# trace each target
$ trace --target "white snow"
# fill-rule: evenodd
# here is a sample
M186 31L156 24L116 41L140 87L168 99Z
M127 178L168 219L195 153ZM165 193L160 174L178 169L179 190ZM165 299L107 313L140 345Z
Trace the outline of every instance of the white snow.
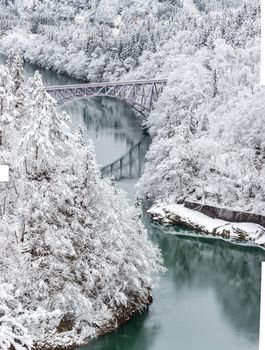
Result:
M259 0L250 1L234 9L198 13L192 0L185 0L183 9L179 1L113 0L91 1L91 8L86 10L87 1L48 1L15 0L12 11L1 5L0 18L1 29L0 46L5 51L21 50L27 61L78 77L95 81L160 77L168 78L168 84L146 123L153 138L139 192L161 203L173 203L178 199L199 199L203 202L261 214L265 212L265 96L259 85L260 39ZM137 217L138 211L131 208L121 194L110 183L101 181L91 146L84 150L82 134L71 137L65 128L64 120L44 93L40 77L36 75L26 86L17 81L19 68L15 66L10 71L0 67L0 127L4 129L4 144L1 148L0 164L9 164L11 171L10 189L0 192L1 217L0 226L0 286L14 284L9 290L9 296L14 303L10 306L0 292L0 304L10 317L1 330L1 337L12 337L12 323L14 319L19 323L23 337L20 346L26 346L28 336L39 339L48 339L55 344L69 343L74 339L79 342L98 331L89 324L108 322L113 314L113 306L129 303L127 296L136 291L146 298L146 286L152 285L152 275L160 270L160 255L147 239L147 234ZM264 228L254 224L238 224L212 219L181 205L161 205L152 209L155 218L165 223L180 222L207 233L265 245ZM80 325L86 324L80 335L76 329L63 335L59 333L53 338L53 331L67 311L73 311ZM237 4L240 0L202 0L198 2L208 10L225 3ZM51 327L47 335L45 325ZM65 147L66 138L70 145Z
M186 8L192 13L195 14L199 14L199 12L196 6L193 1L194 0L184 0L183 3Z
M138 208L130 206L124 193L116 188L115 184L109 180L102 178L96 161L92 144L84 140L82 129L76 134L71 134L66 123L67 116L58 110L53 98L45 92L40 74L36 72L34 76L25 82L22 76L22 62L18 54L7 59L7 66L0 65L0 130L3 135L0 156L0 164L10 165L10 181L6 183L0 181L0 350L8 350L12 346L17 350L25 350L30 348L33 342L37 348L55 348L65 346L80 345L89 339L98 335L101 329L118 322L120 308L133 311L145 308L149 301L150 289L153 285L158 272L162 270L162 258L158 249L148 238L147 232L141 222ZM68 329L57 332L61 323L70 325Z
M265 228L255 223L244 223L246 222L239 223L226 221L212 218L198 211L187 208L179 204L160 204L158 205L154 205L147 211L152 215L154 220L158 220L164 223L169 224L178 222L200 230L205 233L220 236L228 234L230 239L240 239L240 234L244 234L246 241L260 245L265 245Z

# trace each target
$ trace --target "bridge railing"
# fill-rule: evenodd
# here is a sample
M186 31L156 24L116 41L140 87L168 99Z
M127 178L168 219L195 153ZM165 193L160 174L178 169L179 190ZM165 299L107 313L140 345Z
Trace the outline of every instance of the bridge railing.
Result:
M89 83L76 84L64 85L49 86L45 87L45 90L48 91L59 90L67 88L68 89L76 88L93 87L112 86L117 85L115 86L128 85L138 85L151 84L158 83L167 84L167 79L151 79L149 80L131 80L127 81L109 82Z

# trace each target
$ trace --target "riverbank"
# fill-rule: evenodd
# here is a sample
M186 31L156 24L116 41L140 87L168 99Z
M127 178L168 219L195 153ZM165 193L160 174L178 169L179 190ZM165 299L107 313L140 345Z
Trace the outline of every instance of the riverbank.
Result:
M214 237L219 237L230 241L234 243L239 243L254 244L265 248L265 228L258 224L250 222L231 222L216 218L212 218L198 211L188 208L183 204L160 204L158 205L154 205L147 211L152 215L152 220L167 225L181 225L195 230L207 235Z
M264 260L264 252L260 249L230 245L221 240L193 239L197 232L171 226L154 225L146 219L145 225L150 237L160 248L163 254L167 271L165 275L161 276L159 287L153 290L155 302L148 307L148 311L135 316L123 326L103 337L100 337L96 340L88 340L88 345L81 348L87 350L102 350L118 348L136 350L140 349L149 350L152 343L152 350L160 350L164 348L171 348L177 341L180 348L192 349L201 344L206 348L218 350L225 348L232 350L256 350L258 342L258 320L260 273L260 261ZM71 117L78 124L79 112L76 108ZM216 329L220 330L221 338L216 344ZM51 84L54 79L62 79L54 74L47 83ZM173 235L174 230L183 235L189 235L188 238ZM114 160L118 154L112 154L108 145L108 153ZM105 134L101 131L102 142L105 150ZM114 140L121 131L115 129L113 135ZM129 193L131 187L127 182L124 188ZM86 126L91 129L96 126L93 122ZM109 130L109 122L101 126ZM127 116L121 115L120 121L124 120ZM117 111L108 118L112 120ZM104 105L97 105L104 110ZM245 273L241 274L243 265ZM53 347L53 350L61 350L61 349ZM209 310L211 317L209 315L205 310ZM191 332L196 336L190 337ZM116 184L120 187L122 182ZM225 285L226 289L219 287ZM102 121L107 119L102 116ZM213 334L212 339L208 334ZM129 124L125 124L123 130ZM50 72L45 70L46 75ZM110 114L111 109L107 109ZM114 128L113 123L110 128ZM87 122L91 119L86 118Z
M265 251L256 246L230 244L227 240L216 238L210 239L206 236L198 236L195 231L178 226L153 224L149 216L144 210L143 219L151 239L158 244L164 257L164 262L167 269L166 273L162 276L158 287L153 290L154 302L149 306L148 311L134 317L122 327L106 336L92 341L86 346L77 350L103 350L110 349L151 350L172 349L176 343L180 349L210 349L221 350L225 349L234 350L258 350L259 308L260 268L261 262L264 258ZM144 203L145 208L148 203Z
M109 334L117 330L128 321L134 317L148 310L149 306L152 304L153 300L150 289L148 287L145 300L140 301L145 304L145 307L140 308L135 306L138 301L136 296L132 299L133 301L127 307L123 306L116 310L115 315L111 320L104 324L99 326L98 324L94 323L92 326L98 329L94 337L88 337L81 341L77 341L75 338L70 341L71 337L71 332L74 325L75 321L66 317L60 323L57 327L57 336L54 337L55 339L60 338L60 334L63 334L65 340L58 341L58 343L54 342L50 344L46 342L40 343L35 343L32 348L32 350L73 350L79 347L85 346L89 344L92 340L96 338L100 338Z
M0 344L7 344L2 350L14 348L27 349L70 349L89 342L95 337L106 334L116 329L136 313L146 309L152 300L150 292L159 273L163 271L161 254L157 246L150 241L140 218L138 209L131 205L125 195L108 180L102 179L95 157L93 146L87 140L86 133L76 133L68 127L54 102L45 92L40 74L36 73L32 79L26 80L22 75L22 63L16 55L5 68L2 64L0 77L4 82L2 98L4 107L2 114L11 116L4 128L2 162L9 165L11 178L7 189L3 183L0 199L0 203L5 203L6 196L9 200L0 220L0 247L2 247L2 262L0 270L0 301L3 305L3 315L0 315ZM111 127L112 123L106 126L115 142L116 131L125 145L128 132L120 133L122 122ZM14 241L13 227L19 227L20 218L25 218L25 230L18 231ZM112 149L102 136L102 149L108 149L108 157L112 156ZM90 112L98 121L98 114L95 110ZM20 167L22 157L28 158L26 162ZM16 91L25 91L24 96L19 95ZM4 101L11 101L7 109ZM92 117L88 120L92 129ZM39 234L40 230L46 238ZM14 123L16 116L19 121Z

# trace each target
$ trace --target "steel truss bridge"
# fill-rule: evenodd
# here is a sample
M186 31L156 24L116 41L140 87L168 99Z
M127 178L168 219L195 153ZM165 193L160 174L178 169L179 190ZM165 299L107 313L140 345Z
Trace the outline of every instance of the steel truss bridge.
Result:
M143 80L131 81L113 82L91 83L85 84L63 85L46 87L45 90L56 100L58 105L64 105L64 104L89 97L111 97L116 98L125 102L132 107L146 119L161 95L163 90L167 83L167 79L154 79L152 80ZM102 168L102 172L103 176L110 176L118 180L125 178L139 177L142 173L145 154L148 147L148 142L146 138L142 138L137 144L133 145L127 153L119 159Z
M167 79L155 79L151 80L124 81L120 82L107 82L97 83L79 84L54 86L46 87L45 90L56 100L58 105L63 105L69 102L73 102L74 100L83 99L87 97L94 97L98 96L105 97L107 96L119 99L124 101L131 106L145 118L147 118L161 94L164 88L167 83Z

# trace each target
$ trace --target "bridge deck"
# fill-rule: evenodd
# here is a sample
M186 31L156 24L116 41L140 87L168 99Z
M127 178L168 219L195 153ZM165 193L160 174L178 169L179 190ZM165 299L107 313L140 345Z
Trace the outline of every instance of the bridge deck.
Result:
M51 86L45 87L45 90L57 101L58 106L72 101L88 97L105 96L114 97L124 101L130 105L146 119L163 91L163 87L167 85L167 79L151 79L147 80L136 80L112 82L89 83ZM137 145L133 146L131 150L121 158L106 166L102 170L102 174L114 176L117 179L125 177L131 177L133 174L139 176L142 170L142 159L146 149L142 150L144 142L140 141Z
M74 88L74 89L78 88L91 87L95 87L112 86L117 85L115 86L126 85L141 85L158 83L167 84L167 79L154 79L150 80L141 80L127 81L109 82L89 83L76 84L64 85L49 86L45 87L45 91L50 91L64 89L70 89Z
M72 101L89 97L104 96L113 97L124 101L131 106L145 118L147 118L150 112L161 95L164 87L167 83L167 79L151 79L147 80L143 80L110 82L90 83L66 85L49 86L44 89L56 100L59 106Z

